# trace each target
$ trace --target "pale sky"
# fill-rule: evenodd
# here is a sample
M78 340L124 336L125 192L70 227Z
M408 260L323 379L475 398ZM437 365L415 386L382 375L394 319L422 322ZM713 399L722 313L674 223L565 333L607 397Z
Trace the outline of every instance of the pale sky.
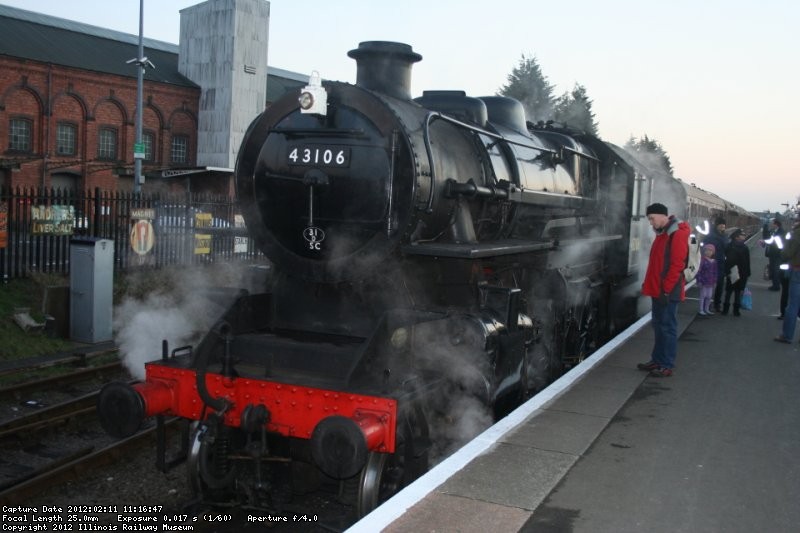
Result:
M376 0L271 0L269 65L305 74L317 69L325 79L355 82L355 61L345 55L361 41L386 40L408 43L424 57L412 70L412 96L418 96L426 89L459 89L474 97L495 94L524 54L535 57L558 96L577 82L587 87L602 139L621 145L631 136L647 135L661 143L671 159L676 176L753 211L786 209L781 203L795 203L800 195L800 159L795 151L800 123L800 2L793 0L573 0L561 3L538 0L404 0L396 3ZM139 27L139 0L0 0L3 4L137 35ZM198 0L144 0L144 37L178 44L180 9L202 2Z

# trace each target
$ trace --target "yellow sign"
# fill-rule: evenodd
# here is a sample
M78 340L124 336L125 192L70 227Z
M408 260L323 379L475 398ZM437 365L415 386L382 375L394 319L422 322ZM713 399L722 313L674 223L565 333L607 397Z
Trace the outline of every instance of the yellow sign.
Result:
M210 254L211 242L212 236L208 234L195 234L195 243L194 254L198 255L201 254Z
M209 213L195 213L195 227L200 228L205 228L212 227L212 215Z

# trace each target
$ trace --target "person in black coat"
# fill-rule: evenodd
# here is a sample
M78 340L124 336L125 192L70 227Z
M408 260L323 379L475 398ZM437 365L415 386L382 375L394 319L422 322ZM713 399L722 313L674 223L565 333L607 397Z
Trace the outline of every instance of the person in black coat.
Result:
M722 314L727 315L730 308L730 301L731 293L734 293L733 316L740 316L740 309L742 293L747 284L747 281L751 274L750 267L750 255L748 247L745 243L746 237L741 229L736 229L731 235L731 241L726 250L726 263L725 270L726 280L725 295ZM736 267L739 278L732 281L731 273L734 267Z
M766 248L765 254L769 261L769 275L772 283L768 290L775 291L780 290L780 285L781 273L780 269L781 259L781 248L783 247L778 245L778 241L785 239L782 223L777 219L772 219L772 229L770 236L769 243Z

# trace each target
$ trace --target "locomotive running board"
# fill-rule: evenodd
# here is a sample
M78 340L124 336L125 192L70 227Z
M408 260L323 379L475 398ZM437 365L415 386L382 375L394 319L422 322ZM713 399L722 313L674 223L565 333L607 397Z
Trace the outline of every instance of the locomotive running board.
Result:
M505 255L519 254L556 249L556 241L533 241L511 240L502 240L483 243L425 243L402 246L403 253L411 255L418 255L474 259Z
M553 250L573 245L579 245L596 244L621 239L622 235L608 235L583 238L543 241L526 241L510 239L481 243L427 243L404 245L402 249L403 253L410 255L418 255L470 259L477 259L489 257L527 253L541 251Z

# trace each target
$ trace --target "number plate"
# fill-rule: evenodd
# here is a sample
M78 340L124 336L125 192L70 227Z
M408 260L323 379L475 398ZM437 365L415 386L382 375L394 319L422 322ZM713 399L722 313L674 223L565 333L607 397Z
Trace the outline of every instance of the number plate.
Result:
M287 157L287 161L289 165L315 166L329 167L348 167L350 160L350 147L319 145L291 145L288 150Z

